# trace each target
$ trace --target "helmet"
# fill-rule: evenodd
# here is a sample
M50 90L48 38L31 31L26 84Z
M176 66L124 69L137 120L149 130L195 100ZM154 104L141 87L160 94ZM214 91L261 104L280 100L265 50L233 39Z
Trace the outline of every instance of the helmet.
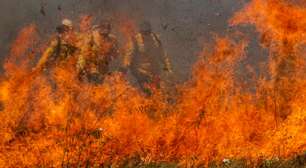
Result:
M111 30L111 24L109 22L105 21L103 22L99 23L101 24L95 25L91 28L94 30L98 30L100 33L105 34L109 34Z
M72 29L73 27L72 21L68 19L63 19L61 24L60 25L56 27L56 31L60 34L62 34Z
M151 26L150 22L146 21L145 21L141 23L140 22L139 28L141 32L151 32Z
M102 22L100 24L101 28L108 29L110 30L111 28L111 23L107 21Z
M92 30L98 30L100 27L100 25L93 25L92 28Z
M62 25L66 26L70 28L74 27L73 26L73 24L71 20L67 19L63 19L62 21Z

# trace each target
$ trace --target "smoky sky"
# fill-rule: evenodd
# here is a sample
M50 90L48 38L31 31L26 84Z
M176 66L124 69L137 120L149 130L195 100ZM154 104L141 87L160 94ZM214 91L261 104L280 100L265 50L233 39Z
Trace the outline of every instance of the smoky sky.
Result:
M164 47L168 53L175 73L178 81L183 81L189 78L192 66L203 46L204 42L208 42L212 40L213 34L218 34L222 35L227 34L230 28L227 21L232 17L234 13L240 9L246 4L246 0L0 0L0 6L1 22L0 29L0 43L1 55L2 61L8 51L10 42L16 37L18 31L24 26L30 23L34 23L38 26L39 32L43 37L47 38L47 35L52 34L57 24L64 18L69 18L76 22L78 21L80 15L85 14L90 14L97 20L101 19L116 20L119 14L136 21L141 21L146 20L151 22L154 32L160 35ZM258 57L254 57L253 60L258 60Z

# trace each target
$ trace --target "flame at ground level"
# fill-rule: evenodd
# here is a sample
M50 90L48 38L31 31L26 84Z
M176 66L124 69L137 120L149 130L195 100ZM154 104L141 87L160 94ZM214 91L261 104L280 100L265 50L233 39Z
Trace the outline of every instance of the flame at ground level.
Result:
M278 99L275 87L275 81L261 77L255 79L256 92L250 91L242 80L237 79L236 67L246 55L247 42L242 39L234 40L229 37L216 37L213 49L202 52L201 58L195 66L193 72L193 78L183 85L178 86L177 94L170 99L175 99L175 103L169 103L169 95L162 90L154 90L153 96L145 97L135 88L130 85L120 73L114 73L106 79L104 83L100 85L86 84L77 80L72 60L65 65L53 68L49 75L42 73L34 74L30 71L33 55L29 48L39 49L38 40L34 25L30 25L22 30L12 47L11 52L5 64L6 77L1 80L1 90L0 97L3 108L0 116L2 123L0 129L0 167L30 167L41 166L52 167L69 166L73 167L82 166L109 165L120 166L132 161L134 166L140 163L173 162L185 167L198 166L214 161L221 161L227 158L232 159L245 159L253 162L257 162L263 159L282 158L289 158L306 150L306 106L305 102L306 82L303 73L297 72L294 82L293 89L295 96L290 99L290 111L285 118L280 117L282 112L276 107L283 102ZM283 42L284 38L294 49L290 50L290 54L300 58L305 56L302 49L306 41L300 37L305 37L305 22L300 15L305 16L305 9L289 6L284 2L254 0L244 9L244 13L238 13L232 22L236 24L245 23L245 19L257 18L247 23L254 24L262 35L272 37L268 49L281 57L289 54ZM278 15L277 10L284 12L289 11L295 13L288 16L279 23L275 19ZM273 4L277 7L271 16L266 12ZM286 23L295 23L295 29L289 28L288 33L284 33L288 27ZM298 64L303 66L303 61L299 59ZM271 60L269 64L273 69L274 64ZM263 27L264 23L270 26ZM248 16L244 19L241 15Z

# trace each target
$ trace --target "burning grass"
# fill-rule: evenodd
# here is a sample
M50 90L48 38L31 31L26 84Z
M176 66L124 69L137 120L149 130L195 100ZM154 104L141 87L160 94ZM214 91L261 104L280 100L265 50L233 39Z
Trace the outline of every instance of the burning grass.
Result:
M255 165L263 167L284 166L305 166L305 155L297 156L306 150L305 73L304 68L305 48L305 9L290 5L285 2L270 0L254 0L232 19L231 24L249 23L255 26L263 39L262 43L270 52L270 60L267 64L271 69L270 79L263 75L255 79L256 92L250 91L243 81L238 80L236 71L240 61L247 56L247 40L230 37L216 37L213 49L203 51L194 67L192 79L184 84L177 86L178 90L174 103L169 103L167 94L162 90L154 90L152 96L145 97L125 80L122 74L116 72L106 78L103 84L95 85L78 81L74 66L75 61L72 57L65 65L52 68L49 73L32 73L33 54L41 48L34 24L24 28L13 45L4 67L5 73L1 80L1 91L0 98L4 107L0 114L1 123L0 130L0 167L97 167L101 166L134 167L200 167L206 165L212 167L240 167ZM279 69L280 62L289 61L294 69L294 75L288 75ZM290 95L290 99L283 99L284 93ZM296 155L295 161L284 161ZM282 109L289 108L289 112ZM223 162L223 164L213 164Z

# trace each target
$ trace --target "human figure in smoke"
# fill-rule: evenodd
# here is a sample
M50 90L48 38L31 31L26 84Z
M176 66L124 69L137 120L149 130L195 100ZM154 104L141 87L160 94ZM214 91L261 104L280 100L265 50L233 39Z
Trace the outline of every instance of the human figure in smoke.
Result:
M279 117L283 120L284 120L291 114L292 110L292 102L296 99L295 95L297 94L298 90L297 80L300 72L299 71L298 62L299 64L299 59L294 51L294 44L290 41L285 38L282 41L281 46L280 53L277 53L275 60L277 64L276 65L276 72L274 82L275 91L276 91L277 109L276 109L278 117Z
M71 20L67 19L62 19L62 24L57 27L56 28L57 35L56 36L50 43L48 47L42 55L42 56L39 60L35 68L35 70L43 70L50 67L51 65L54 66L59 66L61 65L77 51L76 43L77 39L77 36L73 28L73 24Z
M151 25L148 21L143 21L139 26L140 32L130 39L126 53L123 58L123 66L122 71L125 72L129 69L134 77L135 77L142 91L148 95L152 95L152 88L160 88L160 82L161 76L163 72L169 73L172 72L170 65L169 59L163 48L161 41L157 34L152 31Z
M107 74L109 73L109 66L112 60L113 60L119 55L117 38L111 33L111 28L112 30L111 24L107 21L102 21L100 24L93 26L92 31L86 34L81 43L81 52L78 58L77 67L79 75L80 80L98 84L102 82Z
M62 67L66 68L69 64L69 60L75 59L74 58L74 56L79 50L77 46L78 37L78 33L74 30L73 23L71 20L67 19L63 19L60 25L56 27L56 35L51 41L46 49L43 53L37 64L33 69L32 73L34 74L42 72L46 75L52 89L54 92L58 87L57 83L51 74L52 70L52 68L57 67Z

